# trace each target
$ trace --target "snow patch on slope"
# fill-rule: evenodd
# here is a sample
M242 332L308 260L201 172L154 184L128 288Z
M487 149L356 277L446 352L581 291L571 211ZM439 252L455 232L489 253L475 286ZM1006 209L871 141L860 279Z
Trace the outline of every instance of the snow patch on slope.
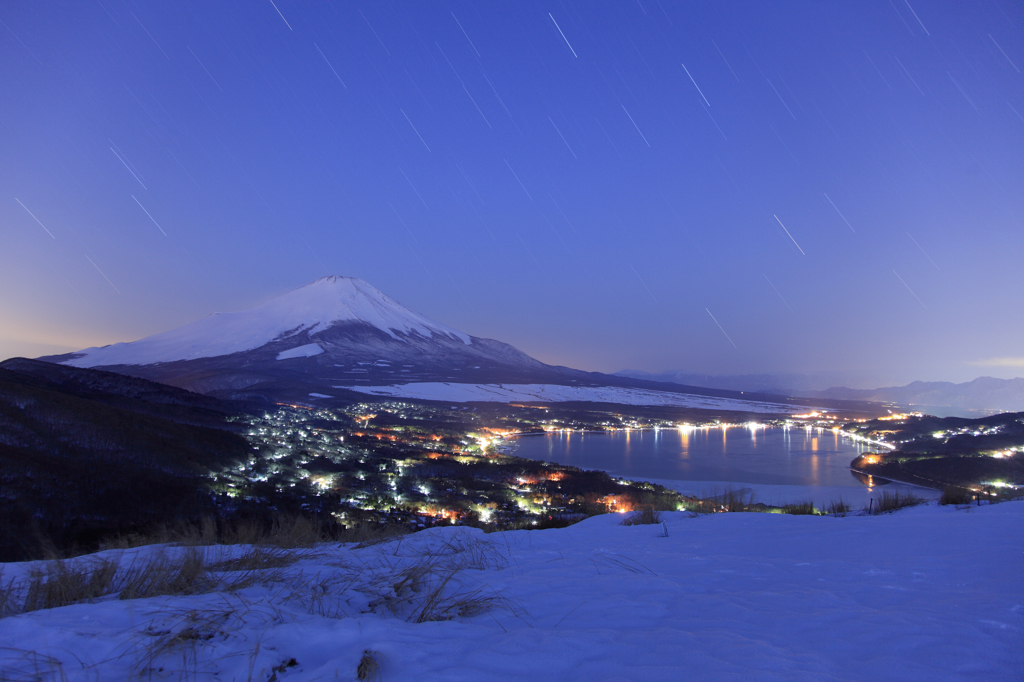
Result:
M622 387L589 387L542 384L473 384L425 382L386 386L343 386L335 387L378 396L397 397L454 402L559 402L578 401L601 402L635 405L670 406L765 413L797 413L810 409L805 406L750 401Z
M304 357L310 357L318 355L324 352L323 348L314 343L300 346L278 353L275 359L281 360Z
M252 309L230 313L216 313L181 327L136 341L80 351L79 356L62 364L80 367L92 367L112 365L142 365L220 356L254 349L276 340L286 339L304 332L311 335L324 330L337 322L362 322L374 326L397 340L403 340L398 334L419 334L425 337L445 336L460 340L467 345L473 344L468 335L428 319L410 310L361 279L335 276L321 278L311 284L278 297Z

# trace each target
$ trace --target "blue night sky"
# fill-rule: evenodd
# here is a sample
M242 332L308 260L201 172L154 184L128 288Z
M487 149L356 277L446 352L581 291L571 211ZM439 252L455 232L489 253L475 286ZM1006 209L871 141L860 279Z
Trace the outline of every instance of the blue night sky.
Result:
M359 276L418 312L471 334L506 341L546 362L599 371L680 369L718 374L805 372L859 386L1024 374L1024 7L1020 3L907 1L679 3L670 0L473 2L213 1L84 0L46 3L7 0L0 16L0 356L45 354L144 337L218 311L243 310L327 274Z

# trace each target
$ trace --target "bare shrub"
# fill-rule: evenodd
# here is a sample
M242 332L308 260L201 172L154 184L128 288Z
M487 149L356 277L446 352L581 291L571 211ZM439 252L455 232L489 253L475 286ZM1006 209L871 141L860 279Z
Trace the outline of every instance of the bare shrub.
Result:
M645 509L634 512L625 518L624 518L620 525L626 526L641 525L652 525L661 523L662 518L661 513L653 509Z
M939 500L939 505L963 505L970 504L974 499L975 492L959 486L947 485L943 490L942 494Z

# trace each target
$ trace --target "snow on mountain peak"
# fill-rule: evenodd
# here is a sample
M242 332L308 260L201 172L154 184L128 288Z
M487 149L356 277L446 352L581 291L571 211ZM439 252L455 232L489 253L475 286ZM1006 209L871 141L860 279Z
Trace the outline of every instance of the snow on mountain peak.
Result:
M219 356L258 348L272 341L279 340L304 332L311 335L324 330L337 323L360 322L371 325L400 341L403 335L418 334L425 337L445 336L460 340L467 345L473 344L468 335L424 317L405 307L365 281L354 277L329 276L275 298L254 308L238 312L216 313L181 327L136 341L80 351L80 356L63 364L88 367L124 364L142 365Z

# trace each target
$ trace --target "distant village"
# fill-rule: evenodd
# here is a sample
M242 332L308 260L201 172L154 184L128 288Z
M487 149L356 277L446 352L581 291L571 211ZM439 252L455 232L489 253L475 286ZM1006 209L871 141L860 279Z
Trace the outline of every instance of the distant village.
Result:
M394 401L357 404L343 411L298 405L279 405L276 411L235 417L253 447L251 457L236 468L215 473L213 487L229 506L232 500L255 499L265 502L281 496L300 499L305 512L333 516L340 524L374 522L419 528L442 524L465 524L499 528L567 525L590 514L627 511L643 508L684 509L686 497L658 485L615 479L604 473L514 457L509 452L508 437L560 429L675 428L675 424L659 423L640 417L607 418L595 423L548 415L545 410L518 406L503 416Z
M301 499L302 511L332 517L341 524L380 523L417 529L440 524L464 524L496 529L563 526L593 514L651 509L672 510L691 508L699 502L658 485L615 478L603 472L514 457L510 438L556 431L609 431L630 429L725 428L741 425L712 420L685 424L658 414L586 412L533 405L510 405L497 408L432 405L399 401L354 404L344 411L284 403L268 413L235 417L253 447L251 457L235 469L216 473L213 486L227 506L244 499L268 503L277 498ZM762 425L839 429L834 416L813 413Z

